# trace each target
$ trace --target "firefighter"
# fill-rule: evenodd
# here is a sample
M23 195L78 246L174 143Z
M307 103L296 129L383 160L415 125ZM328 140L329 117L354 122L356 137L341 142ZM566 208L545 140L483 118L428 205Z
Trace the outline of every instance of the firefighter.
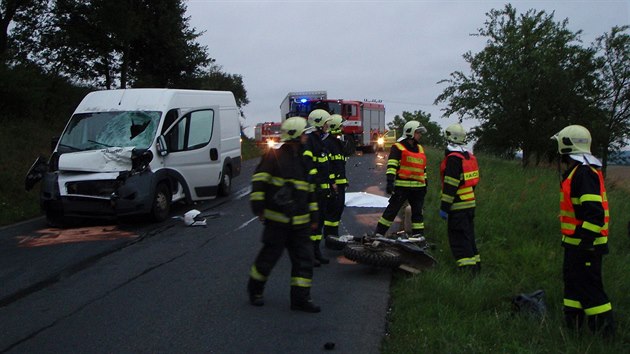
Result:
M320 308L312 302L310 294L313 272L313 252L310 231L316 224L318 216L316 199L308 180L308 171L303 159L303 146L306 141L307 120L301 117L290 117L281 124L281 139L284 143L277 149L269 149L262 158L252 177L252 192L250 196L251 206L254 213L264 225L262 240L263 245L251 268L247 287L250 303L255 306L264 306L263 292L265 284L273 268L286 248L292 265L291 273L290 309L313 313L320 312Z
M447 220L447 229L449 244L457 265L461 270L471 270L473 274L477 274L481 268L481 260L476 243L474 225L474 217L476 204L475 197L475 187L479 181L479 170L476 157L464 146L466 138L466 132L461 124L453 124L446 128L445 132L447 143L445 155L440 167L440 172L442 184L441 201L439 214L442 219Z
M384 236L394 221L399 211L407 200L411 208L412 235L411 239L424 240L423 206L427 187L426 166L427 162L425 153L423 148L419 143L420 138L427 130L419 121L408 121L403 128L403 140L392 145L388 158L386 174L386 193L391 195L389 203L378 222L375 232L376 236Z
M609 209L603 174L601 170L601 162L590 153L591 135L587 129L579 125L568 125L551 138L557 141L560 160L567 168L562 176L561 189L560 218L562 238L562 245L564 249L563 274L564 288L564 311L566 324L570 329L579 330L586 319L589 327L593 332L600 333L605 337L613 337L615 328L611 303L603 288L602 275L602 256L608 253L608 243Z
M343 120L341 115L337 114L333 114L328 125L329 133L323 140L324 144L327 149L331 175L334 175L334 181L327 201L325 210L323 234L325 237L332 236L339 237L339 226L345 203L345 194L348 183L345 170L347 157L344 153L344 144L341 138L341 128Z
M327 199L331 192L331 188L336 189L334 182L334 175L330 173L328 156L328 152L322 140L328 129L328 125L331 118L330 114L326 111L322 109L316 109L309 113L308 120L309 125L315 129L308 134L308 138L304 152L304 157L307 164L311 183L315 191L319 212L318 225L311 235L311 239L313 244L314 258L314 266L318 267L322 264L328 264L330 260L323 256L320 247L322 236L324 222L324 218Z

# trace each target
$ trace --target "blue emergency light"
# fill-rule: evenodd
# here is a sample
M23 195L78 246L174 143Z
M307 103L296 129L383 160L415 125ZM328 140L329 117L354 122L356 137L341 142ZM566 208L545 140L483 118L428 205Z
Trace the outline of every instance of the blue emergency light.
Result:
M301 98L300 101L302 103L306 103L308 100L305 98Z

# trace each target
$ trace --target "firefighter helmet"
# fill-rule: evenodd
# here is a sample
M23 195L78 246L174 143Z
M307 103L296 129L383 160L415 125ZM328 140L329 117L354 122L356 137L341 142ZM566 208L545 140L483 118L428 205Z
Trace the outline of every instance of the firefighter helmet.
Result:
M325 124L325 123L329 121L331 117L329 113L326 111L322 109L316 109L309 113L308 118L308 123L312 126L313 126L317 128L322 128Z
M332 114L329 122L329 129L332 134L339 133L341 132L341 127L343 120L342 116L338 114Z
M419 132L423 134L427 132L426 128L418 121L413 120L406 123L403 128L403 135L408 138L413 138L415 132Z
M561 154L580 154L585 153L590 154L590 151L592 139L589 130L580 125L569 125L561 130L550 138L558 142L558 152Z
M281 125L281 140L286 141L293 140L299 138L307 129L307 122L305 118L295 116L297 117L291 117L286 119Z
M447 141L451 143L462 145L465 143L466 137L466 132L464 128L461 124L457 123L449 126L445 129L445 133Z

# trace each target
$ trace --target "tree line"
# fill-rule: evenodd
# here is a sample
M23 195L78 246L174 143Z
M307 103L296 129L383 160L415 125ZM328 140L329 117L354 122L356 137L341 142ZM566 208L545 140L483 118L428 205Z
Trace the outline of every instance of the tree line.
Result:
M185 17L186 7L184 1L175 0L0 0L0 61L6 70L37 70L44 75L60 77L77 86L104 89L136 87L156 87L225 90L232 91L240 108L249 103L241 75L225 73L208 52L208 48L199 44L197 40L203 33L189 27L189 18Z

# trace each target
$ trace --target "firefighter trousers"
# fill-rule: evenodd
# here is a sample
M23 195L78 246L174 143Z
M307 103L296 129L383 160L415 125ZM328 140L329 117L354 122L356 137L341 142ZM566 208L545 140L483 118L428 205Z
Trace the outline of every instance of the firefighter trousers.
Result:
M572 329L579 329L586 318L591 331L600 332L605 336L611 336L614 332L614 324L612 314L612 307L608 297L604 290L602 278L602 253L584 250L573 247L565 247L563 266L564 296L564 310L567 326Z
M407 200L411 208L412 234L424 234L423 210L422 210L426 193L426 187L395 187L394 192L390 198L389 203L378 222L375 233L385 235L385 234L393 223L401 208Z
M337 193L331 193L327 200L325 211L323 234L324 237L328 235L339 236L339 226L341 218L345 205L345 195L346 185L337 185Z
M313 253L312 242L309 237L310 231L308 227L297 229L292 229L268 223L264 229L262 237L263 246L259 252L251 269L248 285L248 292L262 295L265 284L274 267L282 255L286 247L291 263L291 300L299 302L310 299L310 290L313 274Z
M474 226L474 207L467 209L448 212L447 229L449 244L457 265L463 269L470 269L476 272L480 270L481 261L476 242Z

